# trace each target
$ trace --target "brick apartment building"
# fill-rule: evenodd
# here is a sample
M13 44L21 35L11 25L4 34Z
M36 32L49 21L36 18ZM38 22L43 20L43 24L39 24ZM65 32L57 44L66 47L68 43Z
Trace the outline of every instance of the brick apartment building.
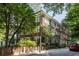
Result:
M36 15L36 21L34 22L39 22L38 28L37 26L33 34L22 35L19 37L32 37L36 40L39 45L40 43L40 38L41 40L41 45L44 44L46 45L47 43L49 47L53 45L52 44L58 43L56 44L60 45L67 44L67 42L69 38L68 32L67 28L66 28L63 26L58 22L54 19L52 19L54 18L48 15L48 14L41 10L42 11L39 11ZM47 28L48 26L48 30L51 31L52 35L53 36L49 37L49 34L44 30L46 26Z

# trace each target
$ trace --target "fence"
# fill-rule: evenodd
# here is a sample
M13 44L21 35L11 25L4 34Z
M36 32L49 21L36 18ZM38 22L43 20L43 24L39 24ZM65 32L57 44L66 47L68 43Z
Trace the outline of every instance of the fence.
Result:
M0 48L0 55L3 56L16 55L25 54L34 53L38 51L39 51L39 46L35 47L29 46L26 46L22 47L10 47L4 48ZM43 46L42 49L43 50L44 50Z

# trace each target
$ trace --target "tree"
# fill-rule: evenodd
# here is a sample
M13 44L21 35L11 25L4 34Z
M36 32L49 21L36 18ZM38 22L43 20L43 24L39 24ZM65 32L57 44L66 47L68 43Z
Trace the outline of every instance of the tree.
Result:
M70 8L66 17L65 16L65 20L62 21L62 24L67 26L69 30L70 32L71 30L71 37L77 39L79 38L79 29L78 31L79 27L78 24L79 26L79 10L78 12L79 8L79 4L72 4Z
M33 11L29 6L28 4L0 4L0 15L1 19L0 20L2 20L4 23L5 28L6 26L6 32L5 30L6 34L5 36L6 38L6 46L8 46L8 42L10 46L11 42L13 39L15 35L18 31L19 29L23 30L21 28L25 25L26 25L26 28L29 29L28 27L30 26L30 29L32 25L32 29L35 24L34 21L35 20L34 17L35 17ZM9 31L13 30L12 31L12 32ZM10 35L9 34L11 34L11 38ZM25 23L26 24L24 24L24 23Z

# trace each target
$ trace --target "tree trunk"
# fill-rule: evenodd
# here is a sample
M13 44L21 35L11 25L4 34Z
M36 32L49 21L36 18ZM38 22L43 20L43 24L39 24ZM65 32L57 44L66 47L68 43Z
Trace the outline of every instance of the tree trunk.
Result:
M18 28L17 36L16 43L20 40L19 35L20 28L19 30ZM17 28L19 25L18 20L17 22Z
M10 20L10 11L8 14L7 11L5 12L6 24L6 43L5 44L7 48L8 44L9 36L9 32Z
M13 34L9 42L9 47L10 45L10 43L12 39L13 39L15 34L17 33L20 28L22 24L25 19L24 18L22 19L20 24L16 30Z

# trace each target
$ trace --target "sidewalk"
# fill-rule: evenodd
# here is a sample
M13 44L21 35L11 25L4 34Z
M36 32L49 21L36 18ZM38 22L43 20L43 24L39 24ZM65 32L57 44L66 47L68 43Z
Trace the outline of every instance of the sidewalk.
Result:
M40 51L42 52L37 51L33 51L35 52L23 54L17 55L15 56L25 56L36 55L45 54L47 52L45 51Z
M37 51L35 51L31 53L31 52L27 54L28 53L24 54L20 54L19 56L26 56L33 55L37 55L46 54L44 55L48 56L48 52L50 51L51 52L53 50L54 51L58 49L49 49L49 50L42 50L41 52ZM67 49L65 48L57 48L60 49Z

